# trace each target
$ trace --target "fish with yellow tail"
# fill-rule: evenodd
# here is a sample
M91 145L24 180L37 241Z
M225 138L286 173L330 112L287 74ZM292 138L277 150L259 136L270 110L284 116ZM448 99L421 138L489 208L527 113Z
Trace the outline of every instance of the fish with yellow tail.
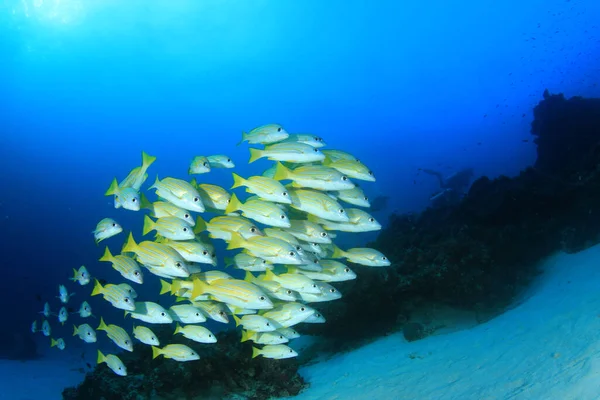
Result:
M261 349L254 347L253 348L252 358L263 356L264 358L277 359L283 359L292 358L298 356L297 352L291 348L283 344L278 344L276 345L266 345Z
M56 339L51 338L51 347L56 347L60 350L63 350L67 347L66 346L64 339L60 338Z
M142 325L133 327L133 333L134 337L142 343L153 346L159 346L160 343L157 337L151 329Z
M303 264L303 260L293 246L283 240L271 237L255 237L248 240L243 239L238 233L232 233L232 237L227 248L229 250L243 248L249 251L252 255L263 259L271 263L298 264Z
M246 179L232 172L234 183L231 188L232 189L240 187L246 187L246 192L254 194L265 200L285 204L291 204L288 191L280 182L271 178L260 176L252 176Z
M319 165L303 165L292 170L287 168L282 164L277 162L275 172L273 177L277 180L292 180L292 187L296 188L301 187L327 191L353 189L355 186L348 177L335 169Z
M326 143L321 137L313 135L307 134L294 134L285 139L280 142L296 142L306 144L318 148L325 147Z
M259 159L264 158L275 161L283 161L297 163L306 163L322 161L325 159L325 156L319 149L303 143L295 142L282 142L266 146L263 150L252 148L250 148L250 157L249 164Z
M113 256L107 246L104 253L104 255L98 260L104 262L110 262L113 268L121 274L125 278L131 281L139 284L143 284L143 273L140 266L135 260L128 256L124 255L119 255Z
M125 366L121 360L115 355L111 354L105 355L99 350L98 351L97 364L106 363L109 368L116 374L120 376L127 376L127 370Z
M111 284L107 284L103 287L98 280L95 280L95 285L91 295L93 296L98 295L103 295L103 298L113 305L114 307L119 309L131 311L135 310L135 306L134 299L132 298L127 290L117 285Z
M95 230L91 233L93 233L96 244L98 244L102 241L114 236L122 232L122 226L114 220L110 218L105 218L98 222Z
M158 357L158 356L162 355L166 358L172 359L176 361L183 362L191 361L200 359L199 355L195 351L189 347L185 345L181 344L170 344L162 348L152 346L153 359Z
M271 202L259 199L246 201L246 203L242 203L235 194L231 198L231 200L225 211L228 214L232 213L236 211L241 211L243 216L266 225L277 227L286 228L290 227L289 219L285 211L284 211L275 204Z
M83 324L79 326L73 325L74 330L73 331L73 336L78 336L82 340L87 343L93 343L97 341L96 333L93 329L89 324Z
M217 341L215 336L211 331L204 327L199 325L191 325L181 326L177 324L174 334L181 334L188 339L201 343L216 343Z
M190 183L180 179L168 177L161 180L157 177L155 182L149 189L155 189L156 195L180 208L190 211L200 212L204 212L205 209L198 192Z
M254 309L269 309L273 307L273 304L266 294L256 286L248 282L240 280L216 280L209 285L203 282L199 279L193 279L192 300L204 294L209 294L211 298L225 303L234 307Z
M231 158L225 155L212 155L207 157L208 160L211 168L223 168L230 169L235 167L235 165Z
M177 277L189 277L190 274L185 261L177 252L170 247L164 244L148 241L136 243L131 232L121 252L129 252L135 254L138 261L146 266L153 274L168 278Z
M188 174L190 175L207 173L211 171L211 166L209 161L207 157L203 156L197 156L193 158L188 169Z
M281 125L277 124L267 124L255 128L248 132L242 132L242 140L238 144L238 146L244 142L248 142L248 144L266 144L275 143L283 140L288 138L289 134Z
M380 252L371 248L352 248L345 251L334 245L334 251L331 258L344 258L348 261L357 264L374 267L383 267L391 265L391 264L388 258Z
M113 324L107 325L101 316L99 327L98 326L97 330L101 330L106 332L107 336L119 347L125 350L132 352L133 350L133 344L131 339L127 332L122 328L118 326Z
M73 277L69 279L76 282L83 286L86 285L90 282L90 275L85 266L82 266L78 269L73 269Z
M159 218L155 221L146 215L144 218L143 233L145 235L154 230L158 233L157 234L165 238L173 240L190 240L195 238L192 226L186 222L176 217L167 217Z

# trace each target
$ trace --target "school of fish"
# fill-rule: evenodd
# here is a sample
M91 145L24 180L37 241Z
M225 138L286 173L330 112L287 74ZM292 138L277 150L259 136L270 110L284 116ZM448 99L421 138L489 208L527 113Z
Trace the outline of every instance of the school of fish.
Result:
M151 203L142 191L150 167L156 159L142 151L142 165L135 168L119 183L115 177L105 195L114 197L114 207L132 211L149 210L143 218L143 237L135 238L131 232L118 252L106 247L99 261L108 264L121 274L123 281L103 284L92 278L85 265L73 270L72 281L82 286L92 283L91 296L99 296L138 322L131 332L135 340L152 347L153 358L161 356L182 362L200 359L198 353L188 346L175 343L161 344L152 330L153 324L172 324L175 338L179 334L195 342L208 344L217 342L216 336L202 324L209 319L224 324L230 323L230 316L241 331L241 341L253 341L252 357L283 359L297 356L297 352L285 344L301 335L292 328L299 323L325 323L325 317L310 307L310 303L332 301L342 296L332 283L355 279L356 275L343 261L371 267L390 266L389 260L377 250L369 248L340 249L333 242L337 232L367 232L381 229L381 225L367 212L360 208L369 208L368 198L353 180L376 181L373 173L353 155L339 150L322 150L326 145L322 138L307 134L291 135L279 124L267 124L242 134L242 142L263 147L250 149L250 163L263 158L276 162L260 176L243 177L234 173L232 189L238 189L238 194L216 185L199 183L199 177L214 168L235 168L233 161L225 155L195 156L187 172L198 177L186 180L172 177L157 178L148 190L155 192L157 200ZM96 343L100 330L121 349L133 352L133 342L127 330L100 317L95 330L89 323L73 324L73 334L86 343ZM41 312L43 319L39 325L36 318L30 330L50 337L51 346L64 351L66 344L64 338L53 338L50 320L55 316L63 326L70 318L67 306L74 294L60 284L58 297L62 307L54 314L48 301ZM143 284L151 276L161 280L161 294L173 296L172 307L165 308L155 302L138 300L134 286ZM112 218L103 218L92 233L96 244L122 233L124 228ZM98 350L97 363L105 363L116 375L127 376L126 367L116 354L105 355ZM218 262L212 240L223 240L235 255ZM76 313L83 322L93 316L90 304L84 300ZM251 196L240 201L242 187ZM154 240L146 238L154 232ZM230 274L223 269L233 267Z

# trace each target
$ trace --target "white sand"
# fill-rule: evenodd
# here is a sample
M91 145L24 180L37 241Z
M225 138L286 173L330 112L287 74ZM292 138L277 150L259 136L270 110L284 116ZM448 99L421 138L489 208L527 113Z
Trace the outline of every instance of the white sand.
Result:
M600 245L595 247L574 255L559 254L542 263L545 273L529 291L529 297L517 307L486 323L473 328L409 343L399 334L389 336L350 353L337 356L327 361L303 368L300 372L312 386L295 399L420 399L579 399L600 399Z

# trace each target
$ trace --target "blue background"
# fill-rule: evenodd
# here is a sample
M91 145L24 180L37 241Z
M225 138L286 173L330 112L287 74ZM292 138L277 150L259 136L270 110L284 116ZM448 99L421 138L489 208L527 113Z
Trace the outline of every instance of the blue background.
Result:
M193 155L227 154L233 158L242 177L260 172L270 164L263 161L247 166L247 146L235 147L243 130L275 121L293 133L312 133L323 137L330 146L352 152L376 172L377 183L363 185L370 196L391 195L389 211L418 211L426 207L438 183L432 176L418 174L418 168L433 168L449 174L464 167L474 167L476 175L512 175L535 160L535 148L529 134L533 106L539 102L544 89L571 95L599 96L600 2L591 0L459 1L356 1L352 0L160 1L4 1L0 5L0 241L2 248L0 302L8 306L10 325L26 330L43 301L57 294L57 285L64 282L74 268L86 263L92 274L113 278L107 264L96 263L104 248L93 243L91 232L100 218L112 216L127 228L141 226L141 216L112 208L112 198L102 196L115 175L121 181L130 169L140 164L141 149L159 158L150 171L150 184L156 174L184 177ZM228 187L232 182L229 171L219 170L201 179ZM73 286L76 308L92 289ZM125 238L123 234L108 242L115 254ZM385 225L387 213L377 216Z

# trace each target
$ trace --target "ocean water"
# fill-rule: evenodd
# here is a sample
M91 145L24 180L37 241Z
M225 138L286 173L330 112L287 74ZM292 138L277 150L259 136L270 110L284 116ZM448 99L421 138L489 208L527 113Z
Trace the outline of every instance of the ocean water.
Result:
M435 170L444 176L472 167L475 177L513 176L535 161L536 149L530 134L533 107L541 100L544 90L569 96L600 97L600 2L590 0L462 1L296 1L288 0L223 1L3 0L0 4L0 237L2 248L0 300L5 312L0 355L20 348L15 358L28 358L35 349L44 362L38 365L29 360L13 369L7 360L6 368L23 378L0 376L0 399L59 398L62 386L75 384L84 377L76 371L95 361L94 351L71 338L71 324L54 327L73 343L60 358L44 336L29 334L30 324L48 300L58 309L57 286L66 282L73 269L85 264L93 275L114 281L119 276L97 261L104 247L95 245L91 233L99 219L113 217L141 238L140 215L112 208L112 198L103 195L114 176L120 180L140 162L141 150L157 157L145 188L159 175L186 178L189 161L196 155L227 154L237 163L234 171L244 177L259 174L271 164L264 160L248 165L248 145L237 146L242 132L267 123L281 123L290 133L309 133L322 137L330 147L356 154L376 175L378 181L361 185L369 197L388 196L387 206L373 214L385 226L391 213L419 212L431 205L431 196L439 191L438 180L421 169ZM201 180L229 188L233 181L229 170L214 170ZM158 297L159 282L154 278L139 291L145 298ZM372 232L347 239L351 245L364 245L378 236ZM97 300L94 312L116 318L121 314ZM77 306L92 290L70 284ZM115 253L125 236L107 241ZM58 380L49 378L67 363ZM48 383L36 386L29 375Z

